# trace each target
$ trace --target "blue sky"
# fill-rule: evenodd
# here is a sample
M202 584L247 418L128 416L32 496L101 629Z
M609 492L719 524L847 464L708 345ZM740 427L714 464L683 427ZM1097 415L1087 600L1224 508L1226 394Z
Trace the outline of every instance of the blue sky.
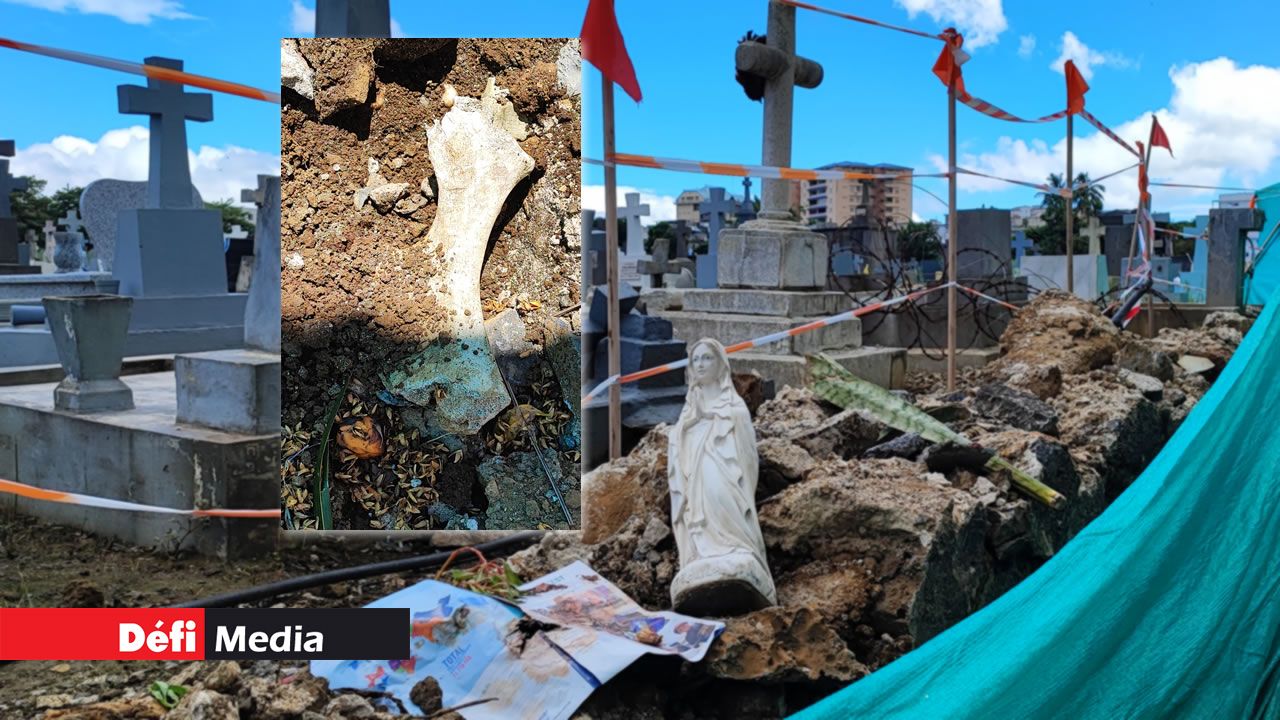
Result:
M1088 108L1128 139L1145 138L1148 113L1158 110L1178 158L1159 152L1152 166L1155 178L1194 183L1257 186L1280 180L1280 63L1261 28L1280 26L1280 10L1260 1L1210 9L1187 0L1156 3L1075 2L1067 6L1023 0L821 0L831 7L929 31L955 24L965 33L974 59L964 67L969 91L1020 115L1039 116L1063 107L1063 76L1050 67L1066 51L1091 74ZM746 99L733 79L733 47L746 30L764 32L766 2L740 0L618 0L618 15L646 97L639 106L618 92L618 146L621 151L700 160L759 163L761 106ZM812 167L838 160L897 163L933 173L946 151L945 88L929 73L939 43L799 10L798 50L824 64L827 78L816 90L797 90L793 167ZM184 58L188 70L267 88L277 86L279 36L305 34L311 0L0 0L0 36L133 60L152 54ZM0 49L6 101L0 105L0 137L14 137L20 150L13 169L75 183L103 175L139 179L144 172L145 118L117 114L115 86L141 79ZM226 197L277 165L279 136L277 110L267 104L218 95L213 123L190 123L189 140L196 157L193 175L206 196ZM401 33L424 36L574 36L580 31L584 0L450 2L392 0L392 14ZM1064 124L1022 125L994 120L959 108L960 164L996 174L1034 181L1062 168ZM738 181L623 167L619 184L641 191L661 215L681 189L719 183L739 191ZM1077 123L1077 167L1099 175L1126 165L1125 155L1084 123ZM968 179L961 184L961 207L1034 204L1034 191ZM599 76L588 67L584 81L585 152L599 157ZM1157 208L1188 216L1206 209L1217 193L1160 189L1154 198ZM1107 181L1109 205L1132 205L1135 180L1133 173ZM586 206L598 205L601 172L586 169ZM924 217L939 217L942 206L918 191L915 212ZM943 195L943 180L921 180L921 184Z

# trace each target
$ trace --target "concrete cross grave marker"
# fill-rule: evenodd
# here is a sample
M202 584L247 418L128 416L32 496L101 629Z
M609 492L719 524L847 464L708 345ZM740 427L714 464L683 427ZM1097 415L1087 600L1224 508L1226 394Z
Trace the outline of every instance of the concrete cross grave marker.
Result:
M123 85L118 87L119 111L124 114L141 114L150 116L150 147L147 208L192 208L191 179L187 151L186 120L205 122L213 119L212 95L208 93L187 93L180 84L149 77L147 86ZM183 61L166 58L150 57L144 60L145 65L182 71Z
M691 236L691 232L686 221L682 220L677 220L674 224L673 229L675 240L671 248L670 259L688 259L688 242Z
M1081 236L1089 240L1088 251L1088 255L1097 255L1102 254L1102 240L1105 234L1105 228L1100 222L1097 217L1090 217L1087 227L1080 231Z
M1014 235L1014 239L1011 246L1014 251L1016 260L1020 262L1027 253L1034 248L1034 244L1027 237L1025 231L1017 231Z
M639 193L627 193L625 197L626 205L618 208L618 216L626 221L626 238L624 248L624 254L629 256L642 254L644 241L646 233L639 218L650 215L650 208L648 204L639 204Z
M70 233L78 233L82 230L84 226L80 219L78 212L74 209L70 209L65 216L59 219L58 225L66 228L66 231Z
M372 37L389 38L391 34L389 0L316 0L315 37Z
M9 161L5 158L15 156L15 145L13 140L0 141L0 218L9 218L12 214L10 198L10 193L28 190L28 181L24 178L15 177L9 171Z
M719 255L718 251L720 234L724 227L726 215L737 209L737 203L731 198L726 198L725 188L710 188L709 198L700 205L700 211L708 216L707 224L708 230L708 254L698 256L696 273L697 287L709 289L717 287L718 273L717 266Z

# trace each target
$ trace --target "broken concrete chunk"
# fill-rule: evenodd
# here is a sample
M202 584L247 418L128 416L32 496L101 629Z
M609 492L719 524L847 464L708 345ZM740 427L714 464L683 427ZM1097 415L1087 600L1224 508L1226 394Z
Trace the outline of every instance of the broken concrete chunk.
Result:
M1178 360L1178 365L1182 367L1186 372L1193 374L1202 374L1212 370L1215 366L1214 362L1208 358L1192 355L1181 355Z
M295 40L289 38L281 39L281 85L294 91L305 98L314 100L315 95L313 70L298 50Z
M1054 435L1058 433L1059 414L1052 406L1029 393L1023 392L998 383L981 386L975 396L975 406L979 412L997 419L1015 428Z
M1164 397L1164 384L1156 378L1149 375L1122 369L1119 376L1128 384L1139 391L1149 400L1158 402Z
M437 427L463 435L473 434L511 403L487 339L480 297L480 279L487 242L504 202L515 186L533 170L534 161L496 121L492 110L476 99L459 97L451 110L427 129L429 154L440 191L437 212L421 251L435 260L436 271L425 281L443 315L440 336L450 340L425 347L385 379L386 390L426 409Z
M409 187L407 183L388 183L368 189L368 196L378 210L383 212L395 206L398 200L404 196Z
M419 194L413 194L396 202L394 210L399 214L408 216L412 214L427 204L427 199Z
M526 385L528 381L528 374L538 362L536 347L525 339L527 331L525 324L515 309L508 309L484 322L490 347L501 369L508 381L515 385Z

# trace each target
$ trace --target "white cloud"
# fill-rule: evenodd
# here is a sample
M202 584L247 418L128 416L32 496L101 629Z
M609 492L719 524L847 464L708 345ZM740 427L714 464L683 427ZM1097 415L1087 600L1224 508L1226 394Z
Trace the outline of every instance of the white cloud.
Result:
M45 192L52 192L68 185L82 186L96 179L146 180L148 172L149 131L141 125L107 131L96 142L68 135L59 136L47 143L39 143L19 149L12 161L11 171L16 175L30 175L49 181ZM279 174L279 156L231 145L220 147L201 146L198 150L188 152L193 182L207 201L230 198L239 203L240 189L257 187L257 174Z
M1029 58L1034 52L1036 45L1036 37L1032 34L1020 36L1019 41L1018 55L1023 58Z
M197 17L186 12L181 0L0 0L5 2L39 8L61 13L74 11L86 14L100 14L115 17L127 23L147 25L156 19L193 19Z
M1071 31L1067 31L1062 36L1059 55L1049 67L1059 73L1063 73L1066 60L1074 60L1076 66L1086 80L1092 80L1094 67L1105 65L1120 69L1138 68L1138 62L1118 52L1093 50L1086 45Z
M905 9L910 17L914 18L921 13L926 13L936 22L954 25L965 36L965 48L975 48L996 42L999 36L1007 27L1007 21L1002 10L1002 0L895 0L896 4Z
M1242 67L1227 57L1173 67L1168 73L1174 89L1168 107L1153 109L1169 137L1176 159L1160 148L1154 152L1151 172L1153 180L1190 184L1256 187L1270 178L1280 157L1280 67L1258 65ZM962 167L1014 179L1042 182L1049 173L1065 173L1065 139L1050 144L1037 140L1029 142L1002 136L991 150L962 154L958 161ZM1133 163L1135 158L1083 121L1076 121L1075 170L1099 177ZM1198 206L1205 208L1218 193L1214 191L1157 187L1152 190L1157 209ZM1107 207L1128 208L1137 205L1136 170L1105 180ZM1149 137L1151 111L1110 127L1128 142ZM982 178L962 176L958 188L969 194L1017 187ZM945 171L945 158L935 155L929 158L934 166Z
M315 9L306 7L298 0L291 0L290 30L293 35L298 36L310 36L314 34L315 26Z
M390 33L392 38L402 38L406 36L400 23L393 17L390 20Z
M642 217L641 223L645 226L650 226L662 221L674 221L676 217L676 197L671 195L661 195L649 189L642 189L629 186L617 186L617 201L620 206L625 204L625 194L636 192L640 193L640 203L649 205L650 215ZM586 210L594 210L600 218L605 214L604 185L583 185L582 208Z

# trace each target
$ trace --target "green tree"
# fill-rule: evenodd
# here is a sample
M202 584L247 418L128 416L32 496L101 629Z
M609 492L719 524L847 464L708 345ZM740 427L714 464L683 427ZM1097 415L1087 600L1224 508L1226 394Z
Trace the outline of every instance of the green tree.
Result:
M11 195L11 204L14 217L18 220L19 236L24 236L27 230L36 230L38 247L43 248L44 242L43 228L46 221L52 220L56 222L71 210L78 208L82 187L67 186L49 195L42 194L47 186L47 181L31 176L27 176L28 186L26 190Z
M661 221L649 227L644 245L645 252L652 254L655 239L662 237L667 238L674 242L675 238L674 224L669 221Z
M1061 174L1049 174L1046 184L1056 192L1040 193L1042 206L1044 210L1042 226L1027 229L1027 236L1035 242L1038 252L1042 254L1065 254L1064 240L1066 231L1065 199L1055 191L1068 187ZM1087 223L1089 218L1100 214L1104 204L1105 187L1101 185L1080 186L1090 182L1088 173L1078 173L1075 179L1076 188L1073 193L1072 203L1073 221L1073 249L1076 254L1088 252L1088 242L1081 237L1080 231Z
M247 210L237 205L230 199L224 199L205 203L205 208L219 210L222 216L223 232L230 233L233 225L239 225L248 232L251 238L254 234L255 225L251 213Z
M939 224L933 221L923 222L909 220L906 224L897 229L896 249L899 259L921 261L926 259L940 257L942 252L942 244L940 236Z

